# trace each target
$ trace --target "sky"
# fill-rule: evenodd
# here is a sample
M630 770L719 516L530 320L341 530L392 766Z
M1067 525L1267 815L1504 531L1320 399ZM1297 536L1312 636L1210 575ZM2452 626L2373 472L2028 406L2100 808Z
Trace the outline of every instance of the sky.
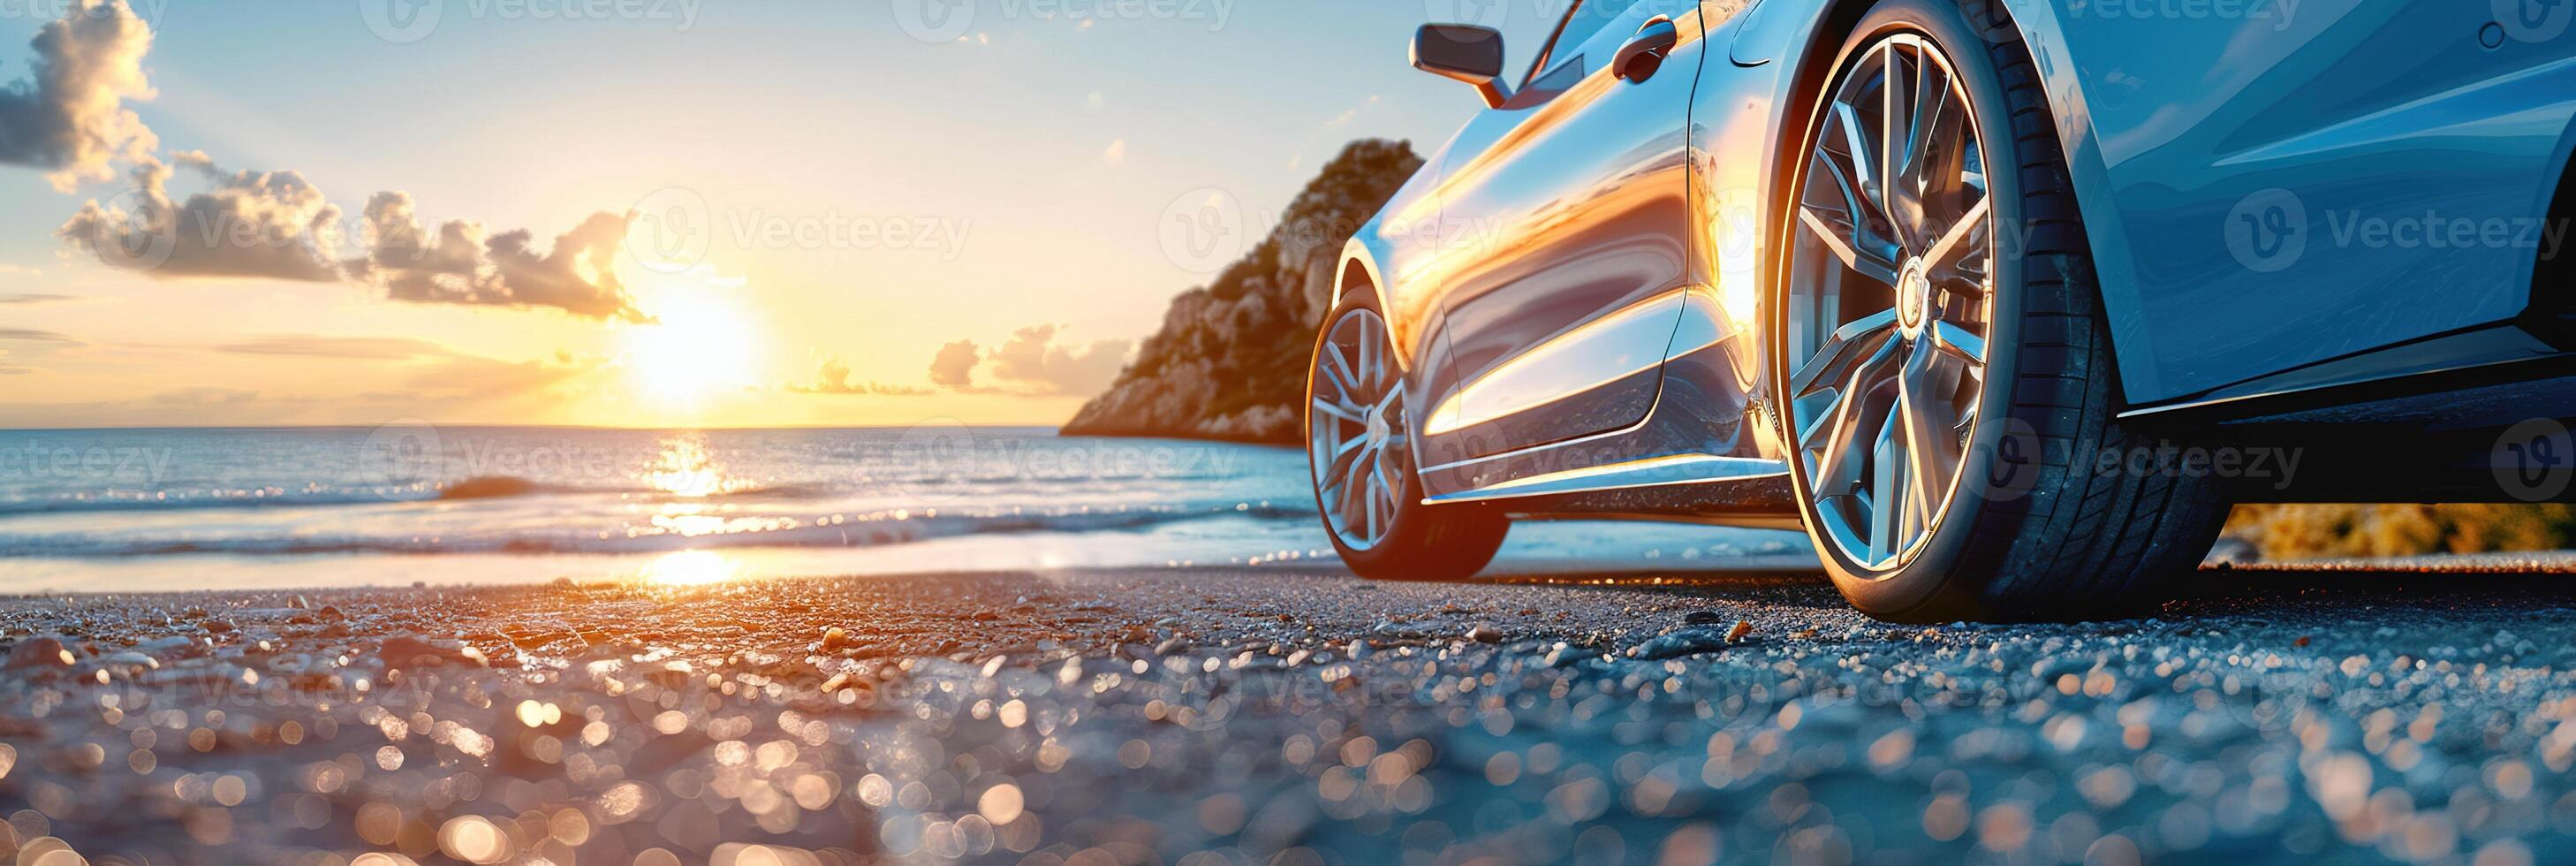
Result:
M1545 30L1562 0L763 0L344 0L263 4L210 0L0 0L0 427L368 425L403 422L664 427L1058 423L1107 382L1160 322L1170 296L1210 278L1208 259L1166 252L1166 222L1218 191L1239 201L1253 236L1344 143L1363 136L1408 139L1427 154L1480 107L1468 88L1406 68L1408 35L1427 18L1490 21L1517 35Z

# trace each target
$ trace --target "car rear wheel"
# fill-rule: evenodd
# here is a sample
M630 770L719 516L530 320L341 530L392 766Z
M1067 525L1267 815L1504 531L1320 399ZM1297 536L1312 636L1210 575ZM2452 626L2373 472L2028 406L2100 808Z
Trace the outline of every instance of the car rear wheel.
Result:
M2206 553L2225 514L2216 479L2158 472L2096 471L2098 455L2155 445L2154 434L2116 418L2119 399L2088 248L2046 101L2026 50L2000 8L1985 0L1890 0L1867 13L1842 50L1807 129L1785 230L1782 303L1776 304L1774 389L1802 516L1838 588L1865 613L1895 620L2064 618L2127 611L2158 598Z
M1472 576L1492 560L1509 526L1501 512L1480 504L1426 505L1413 456L1409 410L1386 319L1365 296L1356 296L1334 311L1320 334L1312 361L1307 392L1308 446L1312 479L1325 528L1339 554L1354 571L1369 579L1458 580Z

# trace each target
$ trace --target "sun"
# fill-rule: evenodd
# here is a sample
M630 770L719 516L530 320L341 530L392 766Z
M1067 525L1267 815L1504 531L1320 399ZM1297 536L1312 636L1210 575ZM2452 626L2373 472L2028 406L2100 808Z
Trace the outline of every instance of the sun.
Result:
M686 405L751 381L757 334L739 308L726 296L710 291L670 292L651 310L659 322L629 328L624 335L623 355L638 392L659 402Z

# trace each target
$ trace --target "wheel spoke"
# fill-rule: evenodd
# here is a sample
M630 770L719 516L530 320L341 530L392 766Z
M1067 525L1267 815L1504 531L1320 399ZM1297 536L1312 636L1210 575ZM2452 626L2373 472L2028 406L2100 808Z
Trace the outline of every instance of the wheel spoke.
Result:
M1899 379L1900 393L1897 411L1903 422L1910 496L1926 514L1941 504L1957 458L1953 411L1948 408L1948 397L1936 386L1931 352L1918 347L1904 365Z
M1872 447L1873 476L1870 486L1870 528L1867 554L1868 564L1875 566L1890 559L1899 548L1895 544L1907 498L1902 477L1906 464L1896 456L1894 437L1895 425L1882 425Z
M1314 409L1336 419L1353 424L1365 424L1364 411L1356 407L1346 406L1336 401L1318 397L1313 400Z
M1805 395L1814 389L1818 380L1838 381L1854 360L1868 356L1893 333L1896 323L1896 312L1891 309L1847 323L1831 334L1813 358L1793 375L1790 390L1792 397Z
M1340 506L1347 521L1359 527L1363 541L1372 538L1374 534L1367 525L1367 491L1368 479L1362 467L1373 457L1373 452L1363 449L1344 470L1339 487L1341 494Z
M1867 404L1886 376L1885 366L1894 358L1895 341L1880 342L1866 361L1853 366L1830 408L1823 412L1817 426L1804 431L1800 444L1816 449L1816 476L1818 490L1830 493L1849 491L1859 480L1858 474L1870 445L1864 441ZM1819 432L1825 435L1823 443L1813 443Z
M1854 177L1861 200L1876 206L1880 196L1878 179L1881 163L1880 159L1866 142L1873 138L1860 120L1860 112L1847 101L1838 100L1833 107L1832 122L1840 127L1846 148L1845 152L1855 173Z
M1936 269L1950 263L1951 256L1983 245L1970 242L1986 227L1986 217L1989 212L1989 203L1981 197L1958 221L1948 226L1946 232L1928 249L1923 260Z
M1946 320L1934 322L1930 332L1931 339L1940 349L1976 365L1982 365L1985 360L1985 340L1965 328Z
M1953 92L1951 77L1938 63L1918 63L1908 160L1905 175L1927 200L1934 197L1955 198L1961 185L1961 125L1964 120L1963 110ZM1956 201L1942 201L1944 205L1955 205Z
M1380 385L1380 371L1374 354L1377 350L1378 339L1375 333L1374 320L1364 320L1359 328L1360 336L1357 349L1357 359L1355 380L1363 387L1373 389Z
M1809 208L1800 208L1801 223L1842 262L1845 267L1881 284L1892 286L1897 278L1896 267L1877 252L1875 243L1868 245L1869 252L1865 253L1855 248L1852 242L1838 236L1838 230Z
M1360 402L1361 394L1357 379L1342 356L1340 346L1328 342L1322 360L1322 368L1345 401L1355 404Z
M1908 249L1919 249L1921 239L1918 231L1923 216L1916 190L1905 169L1909 164L1911 99L1906 89L1911 78L1905 72L1905 60L1896 39L1883 43L1881 82L1882 109L1878 131L1882 142L1880 153L1881 201L1883 212L1888 216L1895 239Z

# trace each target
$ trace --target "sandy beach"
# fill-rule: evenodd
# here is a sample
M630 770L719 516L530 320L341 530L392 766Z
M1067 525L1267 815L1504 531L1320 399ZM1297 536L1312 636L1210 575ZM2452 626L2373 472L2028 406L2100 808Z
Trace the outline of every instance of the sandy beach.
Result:
M2382 572L2206 571L2202 592L2150 620L2050 626L1891 626L1860 619L1810 575L1591 576L1445 585L1363 583L1332 569L1275 567L964 574L755 582L683 589L629 584L66 596L0 602L7 657L0 687L0 843L23 863L826 863L904 861L1159 863L1701 862L1714 858L1807 862L2142 862L2189 857L2523 863L2563 860L2576 827L2576 723L2576 617L2561 579Z

